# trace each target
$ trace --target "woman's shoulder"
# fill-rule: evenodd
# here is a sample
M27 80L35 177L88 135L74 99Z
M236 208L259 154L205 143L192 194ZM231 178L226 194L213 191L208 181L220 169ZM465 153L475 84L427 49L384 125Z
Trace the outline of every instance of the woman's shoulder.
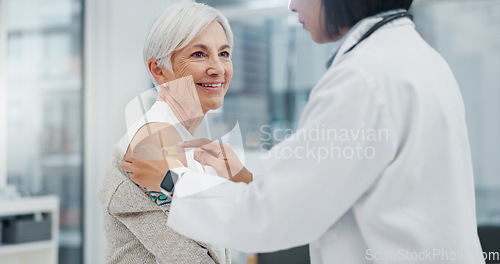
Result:
M105 210L111 213L126 212L138 212L148 210L162 210L157 206L148 200L149 198L143 189L139 187L129 179L121 168L121 164L123 161L123 153L117 149L115 149L106 173L98 188L98 196Z
M179 133L175 127L169 123L161 122L155 122L146 124L139 129L134 136L131 141L129 147L134 153L136 149L152 146L164 147L169 146L175 146L178 142L183 141ZM159 156L160 160L163 156Z
M166 101L157 100L151 108L129 127L127 130L126 138L124 139L123 146L124 152L132 151L136 154L136 149L142 147L143 153L148 153L147 157L142 157L145 159L157 158L162 159L163 155L151 157L151 153L156 154L163 154L158 152L156 147L163 148L169 146L174 146L183 139L182 138L181 134L185 132L182 126ZM153 151L151 152L151 147L155 147Z

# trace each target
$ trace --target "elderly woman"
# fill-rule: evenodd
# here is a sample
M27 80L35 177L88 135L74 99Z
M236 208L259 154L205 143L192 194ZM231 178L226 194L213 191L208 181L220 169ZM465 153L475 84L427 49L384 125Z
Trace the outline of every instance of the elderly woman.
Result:
M128 173L120 168L124 155L136 155L140 146L151 144L158 146L159 153L154 154L159 169L165 166L161 158L162 149L166 149L163 154L173 151L169 146L174 146L181 141L191 140L207 111L221 107L232 75L231 49L233 42L232 32L226 18L218 11L203 4L193 3L175 4L157 18L148 35L144 49L144 57L145 63L155 83L159 84L159 98L144 117L129 128L125 141L127 145L116 147L112 163L105 178L99 188L99 197L104 209L104 227L108 242L106 256L106 263L230 263L229 250L195 241L176 233L166 225L170 203L166 196L137 186L130 179ZM188 151L177 156L183 164L191 169L202 172L205 168L193 159L193 152Z

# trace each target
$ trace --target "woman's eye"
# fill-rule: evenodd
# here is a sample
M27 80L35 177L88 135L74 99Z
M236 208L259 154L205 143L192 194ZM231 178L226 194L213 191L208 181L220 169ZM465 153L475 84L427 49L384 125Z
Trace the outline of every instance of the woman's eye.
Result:
M230 56L229 52L225 51L223 52L222 53L221 51L220 56L229 58Z
M193 57L198 58L202 58L206 55L204 53L200 51L201 52L196 52L191 55Z

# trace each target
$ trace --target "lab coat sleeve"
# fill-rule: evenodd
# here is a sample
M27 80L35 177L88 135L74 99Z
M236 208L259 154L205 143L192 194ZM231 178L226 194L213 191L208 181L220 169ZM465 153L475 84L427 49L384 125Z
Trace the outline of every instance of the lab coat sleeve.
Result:
M312 91L309 101L303 113L297 133L270 150L262 162L263 166L261 180L257 180L247 185L243 183L224 182L191 196L174 199L167 224L180 233L189 237L221 246L229 247L246 252L269 252L309 243L319 238L348 210L367 192L395 157L397 148L397 142L393 124L387 110L387 106L375 79L368 74L354 67L345 66L329 71ZM212 176L188 172L181 179L175 188L188 188L184 184L199 179Z

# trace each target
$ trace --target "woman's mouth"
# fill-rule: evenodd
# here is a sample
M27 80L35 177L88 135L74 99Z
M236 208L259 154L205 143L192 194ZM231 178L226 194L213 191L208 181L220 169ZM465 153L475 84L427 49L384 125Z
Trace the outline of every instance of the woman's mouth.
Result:
M196 84L205 90L211 92L217 92L222 90L222 84L224 83L218 82L216 83L198 83Z

